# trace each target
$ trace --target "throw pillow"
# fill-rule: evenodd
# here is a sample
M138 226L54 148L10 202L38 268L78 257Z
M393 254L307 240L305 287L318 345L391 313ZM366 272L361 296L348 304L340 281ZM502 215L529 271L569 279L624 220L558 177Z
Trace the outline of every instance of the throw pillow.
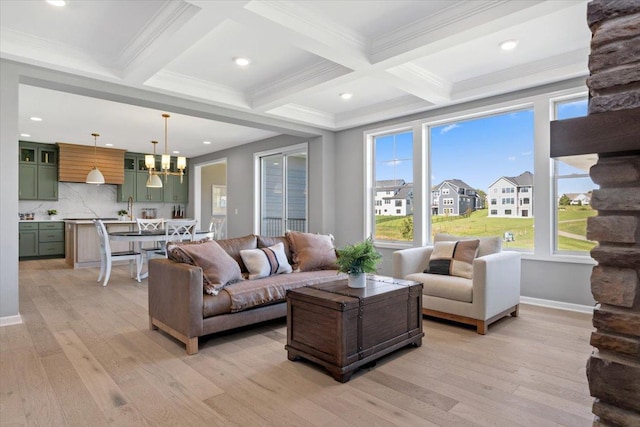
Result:
M433 251L429 260L429 267L425 272L434 274L451 275L471 279L473 270L473 260L478 252L479 238L473 240L443 241L435 243Z
M284 251L286 255L289 264L293 265L293 259L289 239L285 236L258 236L258 248L264 248L276 245L277 243L282 242L284 247Z
M478 239L480 240L477 257L483 257L483 256L500 252L502 247L502 240L499 236L491 237L464 237L446 234L442 233L437 233L434 238L434 242L445 241L454 241L468 239Z
M297 267L297 271L308 271L330 269L337 269L337 258L332 235L323 235L291 231L286 234L291 244L291 249L293 253L293 260Z
M230 256L226 252L216 241L210 240L204 240L197 242L183 243L173 242L167 245L167 253L169 258L179 262L184 262L191 265L201 267L203 271L203 287L206 294L217 295L225 286L242 280L240 268L237 262Z
M275 245L264 248L244 250L240 251L241 256L249 272L249 279L251 280L278 274L291 273L292 269L287 259L284 249L284 244L280 242Z
M257 236L252 234L246 236L221 240L217 240L217 242L239 265L242 273L247 273L248 271L240 255L241 250L257 248Z

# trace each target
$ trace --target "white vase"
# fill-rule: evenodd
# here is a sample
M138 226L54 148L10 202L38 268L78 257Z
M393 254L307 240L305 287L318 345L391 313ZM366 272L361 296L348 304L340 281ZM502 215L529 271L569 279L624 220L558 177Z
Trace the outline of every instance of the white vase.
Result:
M50 215L50 220L55 220L56 218L56 216L54 215Z
M348 286L351 288L365 288L366 286L366 273L359 273L355 274L349 274L348 277Z
M120 215L119 220L122 221L126 221L127 217L126 219L126 215Z

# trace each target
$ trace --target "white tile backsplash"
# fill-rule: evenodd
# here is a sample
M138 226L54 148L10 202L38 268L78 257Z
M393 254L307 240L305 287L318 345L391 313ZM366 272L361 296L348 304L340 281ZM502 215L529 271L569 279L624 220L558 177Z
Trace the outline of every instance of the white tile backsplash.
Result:
M45 201L41 200L33 201L19 200L19 213L34 212L36 221L50 219L46 211L55 208L58 212L57 219L70 218L101 217L117 217L118 210L127 208L127 203L117 202L117 186L108 184L100 185L77 183L59 182L59 201ZM157 217L171 218L172 208L177 204L163 203L150 203L134 202L134 217L142 217L142 208L157 208Z

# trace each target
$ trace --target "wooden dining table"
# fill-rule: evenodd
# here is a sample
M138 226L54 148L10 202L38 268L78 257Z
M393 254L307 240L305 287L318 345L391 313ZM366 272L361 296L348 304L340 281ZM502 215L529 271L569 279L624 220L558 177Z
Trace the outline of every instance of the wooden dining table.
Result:
M166 240L166 235L165 230L143 230L137 231L121 231L109 232L108 235L110 240L119 241L127 241L132 243L137 250L139 251L143 242L160 242ZM196 230L194 240L199 240L207 237L212 238L214 237L214 232L207 230ZM143 279L148 277L148 270L146 273L138 272L140 278Z

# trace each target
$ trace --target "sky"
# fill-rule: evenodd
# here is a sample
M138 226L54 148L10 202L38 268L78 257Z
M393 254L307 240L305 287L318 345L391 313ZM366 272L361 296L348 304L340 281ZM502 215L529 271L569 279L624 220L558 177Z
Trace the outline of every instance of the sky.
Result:
M430 169L432 186L446 179L460 179L472 187L487 192L489 186L503 176L517 176L526 171L534 172L534 118L532 109L526 109L469 120L449 123L431 128L431 156ZM411 131L401 134L385 136L376 138L376 179L403 179L407 182L413 182ZM558 105L558 120L586 115L587 104L586 100L569 102ZM560 180L560 192L585 192L598 187L588 179ZM561 169L567 172L568 167Z

